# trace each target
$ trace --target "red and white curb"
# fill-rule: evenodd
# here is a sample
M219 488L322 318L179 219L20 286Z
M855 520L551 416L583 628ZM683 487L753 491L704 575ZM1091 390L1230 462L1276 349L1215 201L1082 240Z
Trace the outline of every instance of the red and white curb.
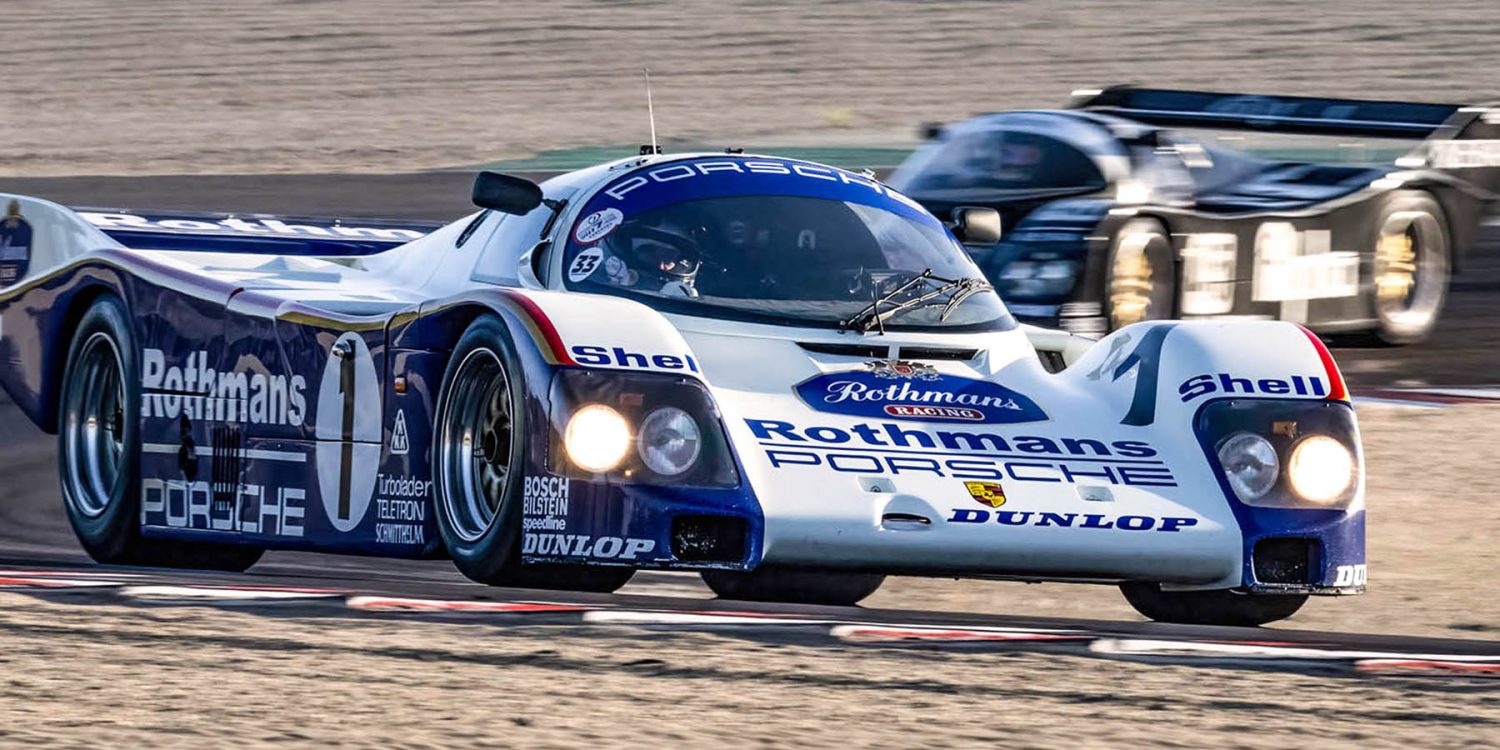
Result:
M356 610L382 612L461 612L484 613L537 613L586 611L587 607L580 605L560 604L537 602L509 602L474 600L444 600L360 595L348 597L345 601L345 606Z
M159 603L213 603L218 604L255 603L259 604L279 602L300 603L316 600L337 600L346 596L346 592L330 589L241 586L187 586L165 585L136 585L123 587L119 593L126 598Z
M1090 640L1095 637L1089 634L1066 631L1046 631L992 628L944 628L938 627L848 624L833 627L830 634L834 637L850 643L869 644L950 643L973 643L1065 641L1073 642Z
M1369 673L1387 673L1421 671L1500 678L1500 656L1476 656L1441 654L1398 653L1375 651L1322 649L1286 644L1269 643L1100 638L1089 643L1089 651L1097 655L1120 658L1188 659L1196 663L1235 665L1284 662L1317 663L1351 666L1355 671Z
M96 589L119 588L142 576L134 574L90 571L46 571L24 570L0 570L0 589L25 589L30 588L53 589Z

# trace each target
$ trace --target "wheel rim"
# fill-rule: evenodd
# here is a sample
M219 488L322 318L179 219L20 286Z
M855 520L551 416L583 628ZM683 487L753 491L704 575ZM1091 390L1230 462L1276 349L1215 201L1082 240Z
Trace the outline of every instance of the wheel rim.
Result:
M1149 251L1152 242L1157 235L1147 232L1134 232L1121 237L1115 250L1110 271L1109 302L1110 320L1113 329L1134 323L1152 319L1159 313L1155 308L1156 287L1153 266Z
M478 349L466 355L456 371L445 398L439 422L438 447L438 473L441 483L441 507L455 534L465 541L473 541L484 535L501 515L511 477L512 419L510 386L504 369L495 353L487 349Z
M103 332L92 334L84 344L74 364L74 372L66 403L63 427L68 489L67 498L76 512L91 518L103 514L112 501L121 478L125 449L125 395L122 363L118 349L109 335Z
M1435 317L1444 296L1447 271L1447 257L1442 244L1445 240L1435 217L1423 211L1393 213L1382 227L1376 246L1374 276L1377 313L1388 326L1400 329L1423 328Z

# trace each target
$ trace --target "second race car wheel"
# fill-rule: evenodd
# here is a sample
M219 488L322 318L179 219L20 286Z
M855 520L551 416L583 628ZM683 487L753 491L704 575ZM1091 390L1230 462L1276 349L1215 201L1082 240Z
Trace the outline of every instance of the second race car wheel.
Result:
M1154 621L1200 625L1258 626L1290 617L1302 607L1308 598L1306 594L1274 595L1253 595L1227 590L1181 591L1164 591L1157 583L1129 582L1120 585L1121 590L1127 600L1140 614Z
M719 598L755 601L767 601L846 606L852 606L874 593L883 583L885 576L877 574L803 570L773 566L762 566L750 572L707 570L701 572L703 580Z
M522 490L524 482L527 419L524 375L508 329L500 319L492 315L476 319L458 342L445 373L434 422L433 459L438 525L445 545L456 567L469 579L492 585L611 592L626 584L634 569L561 565L523 565L520 560Z
M1172 318L1175 312L1176 288L1174 256L1170 240L1161 224L1151 219L1135 219L1128 222L1116 233L1109 255L1103 300L1110 331L1133 323Z
M1386 206L1376 235L1373 270L1374 302L1377 324L1375 334L1381 343L1396 345L1414 343L1427 337L1435 325L1446 298L1451 268L1451 252L1448 232L1440 206L1429 196L1419 193L1393 196Z
M98 298L79 321L68 355L59 404L59 470L65 507L70 522L84 550L97 562L239 571L254 565L263 552L258 548L240 545L143 539L139 534L140 443L140 381L131 324L122 303L113 296Z

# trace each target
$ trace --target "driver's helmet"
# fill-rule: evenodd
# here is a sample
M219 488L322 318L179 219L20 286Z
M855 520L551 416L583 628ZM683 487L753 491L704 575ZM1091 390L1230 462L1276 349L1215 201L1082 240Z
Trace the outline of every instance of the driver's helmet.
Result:
M625 261L637 277L634 286L673 296L698 296L694 288L702 257L699 243L691 230L671 222L663 222L653 226L638 224L626 224L606 239L605 244L612 255Z

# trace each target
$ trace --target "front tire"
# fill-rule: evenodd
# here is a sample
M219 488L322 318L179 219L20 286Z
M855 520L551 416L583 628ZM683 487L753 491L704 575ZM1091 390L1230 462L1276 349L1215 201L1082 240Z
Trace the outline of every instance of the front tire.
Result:
M456 567L471 580L490 585L609 593L623 586L635 573L629 568L545 564L523 565L520 560L521 512L527 446L529 435L525 376L507 326L495 315L485 315L469 326L456 346L445 373L434 421L433 458L438 523L442 539Z
M701 573L704 582L719 598L752 601L852 606L871 595L882 585L885 576L878 574L806 570L769 566L762 566L752 571L746 572L718 570L706 570Z
M1181 591L1164 591L1157 583L1129 582L1119 586L1126 599L1137 612L1154 621L1198 625L1259 626L1290 617L1306 603L1308 596L1304 594L1278 595L1253 595L1227 590Z
M140 392L136 347L129 318L122 303L112 295L98 298L79 321L69 351L59 404L59 473L66 513L83 549L99 563L243 571L255 563L263 552L259 548L241 545L142 539L139 531L140 445Z

